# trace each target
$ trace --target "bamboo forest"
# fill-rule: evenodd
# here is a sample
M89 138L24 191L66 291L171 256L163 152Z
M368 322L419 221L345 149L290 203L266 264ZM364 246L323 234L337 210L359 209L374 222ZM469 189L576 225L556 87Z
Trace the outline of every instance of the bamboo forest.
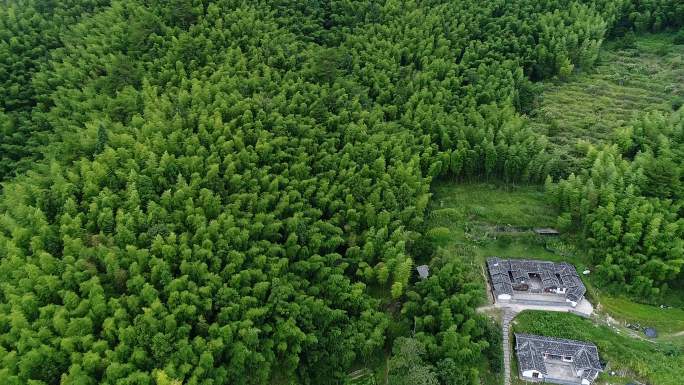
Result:
M353 385L524 385L522 362L507 357L508 329L487 304L491 285L484 261L490 257L567 261L577 268L595 312L587 319L568 314L519 315L512 331L594 341L604 366L596 384L678 385L684 376L684 0L5 0L0 2L0 384L5 385ZM627 328L636 324L658 328L659 337L650 339ZM533 234L534 227L550 227L562 235L553 238Z

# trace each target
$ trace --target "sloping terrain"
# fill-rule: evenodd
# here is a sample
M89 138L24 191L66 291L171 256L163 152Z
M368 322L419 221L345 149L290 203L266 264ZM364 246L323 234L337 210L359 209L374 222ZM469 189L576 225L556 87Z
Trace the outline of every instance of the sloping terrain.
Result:
M672 35L655 34L638 37L633 43L607 42L601 52L597 66L592 70L574 75L564 82L556 80L543 83L543 91L538 100L538 108L531 114L530 125L536 132L548 135L550 141L560 153L572 152L578 142L585 141L595 144L604 143L610 138L616 128L623 126L644 112L656 110L668 112L678 105L684 97L684 45L672 45Z

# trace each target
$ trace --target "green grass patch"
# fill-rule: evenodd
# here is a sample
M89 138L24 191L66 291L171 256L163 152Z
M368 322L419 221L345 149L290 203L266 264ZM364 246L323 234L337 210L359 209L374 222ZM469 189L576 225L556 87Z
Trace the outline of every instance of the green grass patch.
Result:
M567 82L551 81L543 83L543 91L538 107L531 116L530 125L536 131L548 136L557 153L576 167L580 165L581 153L577 153L576 147L579 140L596 144L609 142L617 128L623 127L639 114L652 110L673 111L673 105L684 98L684 45L672 45L672 34L638 35L635 48L621 48L614 42L606 42L600 54L598 65L593 69L570 77Z
M435 181L433 188L434 196L432 201L433 212L443 220L460 220L467 219L471 222L485 222L491 224L505 225L525 227L550 226L555 223L555 216L550 206L546 203L543 192L539 186L515 186L491 183L475 183L459 184L449 181Z
M635 303L627 299L600 295L599 300L603 310L617 320L624 321L634 324L638 323L643 326L654 327L663 338L670 334L684 332L684 310L680 308L662 308L655 306Z
M541 186L517 186L492 183L471 183L459 184L449 181L436 181L433 187L433 198L428 217L426 234L435 246L446 249L451 255L466 257L466 262L481 264L488 256L500 256L514 258L530 258L555 261L570 261L581 264L566 237L540 237L531 230L536 227L554 227L556 218L556 211L546 200Z
M684 352L681 346L668 343L655 343L638 339L617 333L615 329L604 325L596 325L590 320L567 313L526 311L518 314L513 327L513 331L526 333L587 341L595 343L599 349L599 353L602 359L608 363L608 371L614 371L620 374L617 381L607 373L601 374L599 383L623 383L633 375L649 383L659 385L680 385L684 376Z

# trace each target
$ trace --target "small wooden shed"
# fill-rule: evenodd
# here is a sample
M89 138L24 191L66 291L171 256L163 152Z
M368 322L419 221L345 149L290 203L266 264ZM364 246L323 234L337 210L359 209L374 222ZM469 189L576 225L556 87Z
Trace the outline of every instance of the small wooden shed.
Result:
M558 230L551 228L535 228L534 231L536 234L544 236L557 236L561 234Z
M420 278L422 279L426 279L429 275L429 269L428 265L419 265L421 266L417 266L416 269Z

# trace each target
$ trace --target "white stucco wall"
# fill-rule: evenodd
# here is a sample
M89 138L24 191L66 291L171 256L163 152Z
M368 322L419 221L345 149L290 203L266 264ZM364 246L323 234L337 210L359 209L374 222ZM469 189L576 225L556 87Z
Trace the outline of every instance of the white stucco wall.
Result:
M555 288L557 289L553 290L556 294L565 294L566 292L566 288Z
M526 370L528 371L523 371L522 375L524 376L522 377L533 378L535 372L536 374L537 372L538 376L537 378L543 378L544 376L542 373L535 370Z

